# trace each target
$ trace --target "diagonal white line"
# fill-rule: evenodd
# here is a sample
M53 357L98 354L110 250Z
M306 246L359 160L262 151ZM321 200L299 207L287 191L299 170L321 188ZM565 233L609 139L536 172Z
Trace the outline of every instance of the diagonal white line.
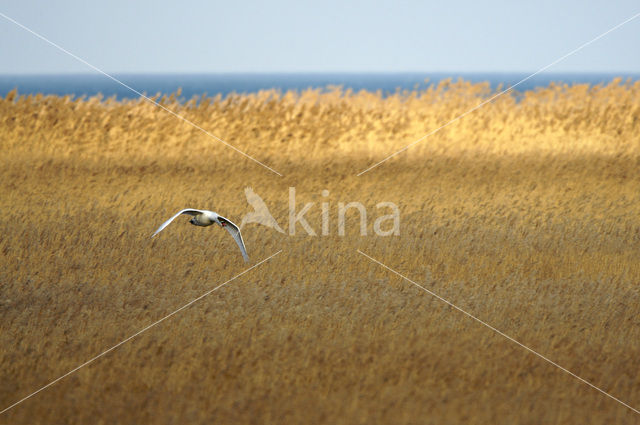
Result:
M546 361L556 367L584 383L596 390L626 407L639 415L640 411L634 408L603 390L556 363L548 358L521 343L492 326L438 295L422 286L405 276L359 250L357 252L400 277L452 307L469 317L502 336Z
M181 311L220 288L269 260L279 254L282 250L279 251L240 273L223 283L205 293L176 310L144 328L122 341L85 362L63 375L6 408L0 412L0 415L6 412L26 400L56 383L66 377L70 375L99 358L110 352L163 321Z
M218 137L186 118L178 114L148 97L116 78L100 69L48 39L10 17L0 12L0 16L20 27L42 40L70 56L89 67L119 84L151 103L190 125L212 138L220 142L249 159L255 162L274 173L282 177L283 175L275 170L249 155L222 139Z
M596 41L631 21L639 17L640 13L638 13L620 23L594 38L571 51L518 82L481 103L439 127L426 134L413 142L357 174L358 177L377 167L388 160L403 152L432 135L438 132L444 128L456 122L464 117L511 90L517 86L574 54Z

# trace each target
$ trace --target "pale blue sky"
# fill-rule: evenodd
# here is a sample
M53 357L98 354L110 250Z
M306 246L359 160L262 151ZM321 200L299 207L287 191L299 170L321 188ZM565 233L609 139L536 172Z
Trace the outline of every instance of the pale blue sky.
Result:
M346 71L351 72L383 71L533 72L640 11L640 0L537 1L533 2L495 1L422 2L414 1L381 1L371 2L331 0L313 2L280 0L266 2L131 0L95 2L73 0L51 1L0 1L0 11L107 72L308 72ZM0 73L64 73L93 72L88 68L0 16ZM617 71L640 72L640 17L548 70L552 72L600 72Z

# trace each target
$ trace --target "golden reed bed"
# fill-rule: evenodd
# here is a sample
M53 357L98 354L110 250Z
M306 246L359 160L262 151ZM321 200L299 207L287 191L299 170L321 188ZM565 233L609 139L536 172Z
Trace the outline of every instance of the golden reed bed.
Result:
M148 236L172 213L187 206L214 210L237 222L250 210L243 190L248 187L261 196L286 234L254 223L242 228L254 264L281 249L276 257L1 415L0 424L175 424L214 423L441 424L638 423L639 415L478 323L357 253L361 250L639 410L640 406L640 84L616 81L604 87L558 86L499 98L358 178L358 173L493 95L487 85L448 81L428 90L382 98L379 94L342 92L263 93L178 103L175 96L156 100L283 174L282 178L147 102L8 95L0 104L0 410L6 407L246 269L232 239L219 228L199 229L180 219L152 241ZM381 237L372 232L378 202L394 202L400 210L400 235ZM312 237L298 225L295 236L288 231L289 187L295 187L297 208L314 203L305 217L318 236ZM366 208L368 236L360 235L358 211L348 210L344 237L337 234L338 203L359 202ZM321 235L322 203L327 203L329 234Z

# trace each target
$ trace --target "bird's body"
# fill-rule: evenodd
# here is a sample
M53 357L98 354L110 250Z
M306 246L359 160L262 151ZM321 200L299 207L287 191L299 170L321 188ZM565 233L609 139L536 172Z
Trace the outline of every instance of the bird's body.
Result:
M203 214L196 215L192 217L189 221L191 224L204 227L209 226L215 223L216 223L216 217L206 213L201 213ZM220 224L222 223L217 223Z
M194 225L204 227L217 224L226 229L233 237L240 249L245 262L250 261L239 229L234 223L212 211L195 209L183 209L166 221L156 230L152 236L153 237L165 228L177 217L184 214L192 216L192 218L188 222Z

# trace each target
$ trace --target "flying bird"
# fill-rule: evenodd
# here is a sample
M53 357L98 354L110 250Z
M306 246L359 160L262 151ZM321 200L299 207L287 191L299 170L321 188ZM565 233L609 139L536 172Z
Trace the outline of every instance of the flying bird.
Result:
M209 226L215 223L224 228L230 233L239 247L245 262L249 262L249 258L246 251L245 245L238 226L229 220L212 211L195 209L183 209L161 225L152 236L152 238L170 224L174 219L183 214L193 216L188 222L194 225L204 227Z

